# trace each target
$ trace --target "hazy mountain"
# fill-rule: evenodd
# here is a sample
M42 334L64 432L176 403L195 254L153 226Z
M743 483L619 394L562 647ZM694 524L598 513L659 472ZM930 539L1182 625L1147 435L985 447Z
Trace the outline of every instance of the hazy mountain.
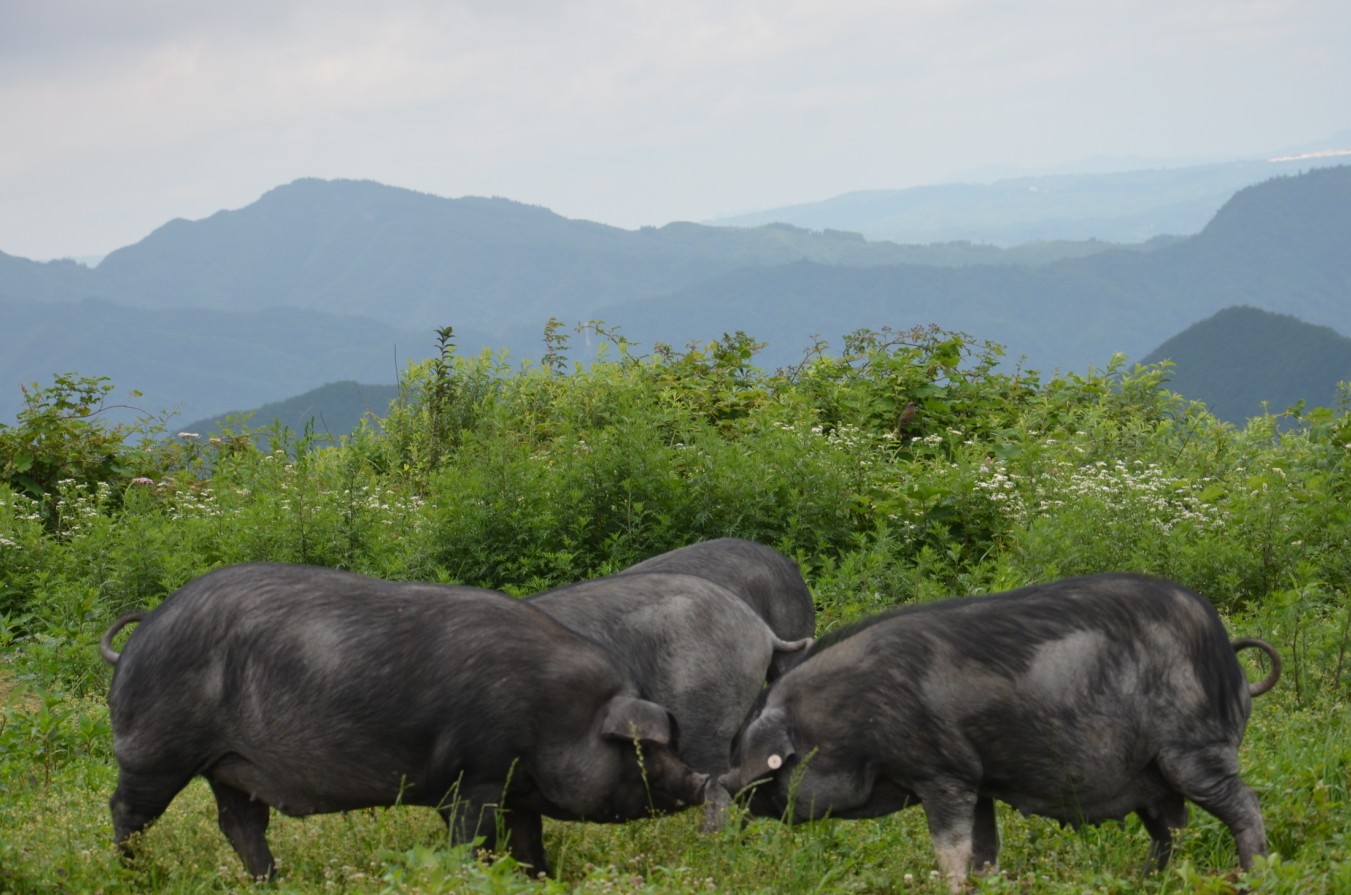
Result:
M1351 381L1351 340L1326 327L1314 326L1287 315L1271 313L1250 307L1230 307L1174 336L1144 358L1144 362L1173 361L1175 365L1168 387L1194 400L1203 400L1217 417L1239 424L1261 412L1264 401L1276 413L1305 400L1307 406L1337 407L1337 382Z
M11 422L21 405L20 383L50 384L53 375L67 372L108 377L117 388L113 399L152 414L175 410L181 419L192 419L234 408L254 407L347 377L393 383L407 362L435 354L435 334L398 329L371 319L275 308L244 312L197 309L145 310L94 298L72 303L29 302L0 297L0 312L6 324L5 350L0 353L1 421ZM109 418L127 420L136 414L126 411L111 413Z
M988 183L962 183L852 192L820 201L715 219L709 223L725 226L755 226L779 221L807 228L834 228L859 232L868 238L906 243L928 243L962 240L1010 247L1038 240L1098 240L1117 243L1139 243L1161 234L1188 235L1198 233L1237 190L1272 178L1351 161L1351 136L1348 132L1339 148L1347 151L1340 156L1303 152L1268 160L1236 161L1191 166L1088 173L1008 177Z
M70 260L39 263L0 252L0 299L23 299L33 301L69 301L96 294L99 288L97 276L92 269Z
M793 362L815 333L831 338L858 328L905 327L931 323L1007 345L1010 356L1038 369L1081 369L1104 365L1115 351L1138 359L1179 331L1229 306L1242 303L1292 315L1351 334L1351 167L1336 167L1270 181L1238 192L1199 235L1166 243L1151 253L1118 249L1030 268L1011 267L943 268L908 265L849 268L806 262L766 269L749 269L695 285L658 300L600 309L603 319L626 322L626 334L642 343L658 339L677 345L740 328L768 344L760 360L768 365Z
M0 291L16 297L59 300L95 296L144 307L204 307L233 310L286 307L375 316L426 329L450 323L495 332L520 323L538 330L549 316L580 318L597 305L660 295L743 268L772 266L802 260L832 265L934 264L952 266L995 263L1032 265L1104 251L1106 244L1050 242L1009 250L963 243L935 246L902 246L836 230L813 232L784 224L755 228L717 228L681 222L633 231L560 217L546 209L501 199L446 199L366 181L300 180L272 190L244 209L223 211L199 221L173 220L137 243L111 253L93 270L70 261L43 264L0 257Z
M40 263L0 253L0 302L8 324L0 332L0 421L12 420L22 401L19 385L67 372L107 376L123 389L144 391L138 403L154 412L176 408L189 418L255 405L339 378L393 381L400 364L430 352L436 326L454 325L461 352L507 348L518 358L539 354L545 322L554 315L570 324L593 317L597 304L655 296L750 265L774 265L805 258L828 264L1036 264L1105 250L1105 244L1043 244L1012 250L966 244L926 247L873 243L844 232L815 233L783 225L750 230L682 224L632 231L563 218L544 209L501 199L444 199L368 182L302 180L273 190L243 210L220 212L202 221L173 220L138 243L110 254L94 269L70 260ZM378 325L338 323L354 315L380 321ZM217 311L209 324L187 309Z
M172 221L134 245L113 252L95 270L104 295L148 307L256 308L278 306L374 316L423 329L447 324L496 332L521 323L540 330L547 317L580 318L595 304L663 294L748 265L773 265L804 258L831 264L885 264L906 259L904 248L842 233L813 234L796 228L720 229L680 223L634 231L563 218L546 209L501 199L445 199L370 182L301 180L273 190L246 208L218 213L202 221Z
M770 367L796 361L815 334L835 340L852 329L935 323L1008 345L1010 355L1040 369L1101 367L1115 350L1140 358L1170 336L1230 305L1247 304L1351 333L1351 168L1339 166L1274 180L1240 191L1197 236L1130 245L1042 243L1008 251L966 243L921 247L870 242L854 233L776 225L751 230L680 224L630 231L560 217L546 210L501 199L443 199L366 182L304 180L278 188L248 207L195 222L174 221L92 269L71 262L37 263L0 254L0 348L0 420L11 420L20 400L18 384L69 371L110 377L121 389L141 389L147 409L179 408L188 419L253 407L339 380L392 383L406 361L432 354L436 327L453 324L460 352L506 348L516 360L540 354L545 321L602 319L642 345L709 340L739 328L770 344L756 361Z
M353 432L362 419L371 416L380 419L387 416L391 402L400 394L398 385L362 384L349 380L328 384L288 399L270 403L255 409L242 409L214 415L182 426L181 430L204 436L225 428L237 429L241 423L255 430L265 429L278 422L293 433L302 434L311 423L316 436L335 439Z

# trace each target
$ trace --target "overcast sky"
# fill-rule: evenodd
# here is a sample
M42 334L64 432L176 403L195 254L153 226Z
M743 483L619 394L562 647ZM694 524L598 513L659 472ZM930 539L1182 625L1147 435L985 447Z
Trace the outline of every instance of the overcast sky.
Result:
M910 186L946 180L997 164L1042 169L1102 156L1166 159L1249 156L1323 139L1351 128L1351 4L1345 0L768 0L416 0L292 2L288 0L0 0L0 251L35 259L102 254L139 240L164 222L247 205L271 188L303 176L369 179L443 196L496 195L551 208L559 214L632 228L822 199L853 190Z

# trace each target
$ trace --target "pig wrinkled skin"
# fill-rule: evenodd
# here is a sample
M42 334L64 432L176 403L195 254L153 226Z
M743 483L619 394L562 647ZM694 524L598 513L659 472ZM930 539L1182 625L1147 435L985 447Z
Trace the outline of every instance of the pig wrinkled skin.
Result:
M629 572L558 588L530 597L527 601L571 629L601 644L625 666L642 697L666 707L675 717L679 732L679 758L696 770L716 776L729 770L732 744L738 728L765 685L768 670L775 656L803 651L812 641L807 638L786 643L736 594L710 580L689 574ZM713 776L706 791L705 830L718 829L731 798Z
M1159 869L1170 859L1173 829L1185 825L1188 799L1222 820L1233 834L1242 867L1266 852L1265 826L1256 796L1238 775L1238 752L1254 696L1267 691L1280 675L1279 656L1263 640L1230 641L1214 608L1202 597L1176 584L1140 575L1087 576L985 597L959 598L895 609L818 639L803 661L767 691L738 737L733 768L721 781L732 793L757 782L747 799L750 813L803 821L822 817L865 818L891 813L914 803L923 805L942 874L957 892L971 870L997 864L998 843L993 800L1070 824L1098 823L1137 812L1151 838L1150 854ZM1234 653L1249 646L1267 652L1273 666L1266 680L1250 685Z
M662 572L689 574L708 579L733 592L757 613L777 636L784 641L796 641L816 636L815 602L796 562L767 546L741 538L719 538L696 543L649 558L625 570L619 574ZM769 669L768 680L777 679L802 657L800 651L783 651L776 654Z
M265 837L270 807L292 816L401 804L435 807L445 819L455 842L483 836L485 849L496 851L499 818L509 831L503 847L537 872L547 872L541 816L614 823L701 802L706 779L677 759L672 718L666 708L642 699L613 656L538 610L505 594L468 587L389 582L328 569L278 564L250 564L219 569L185 584L152 612L123 617L103 637L103 656L115 666L108 702L120 775L110 802L116 842L129 854L128 838L156 819L194 776L206 777L216 797L220 827L255 878L271 878L276 866ZM119 656L110 646L117 629L140 620Z

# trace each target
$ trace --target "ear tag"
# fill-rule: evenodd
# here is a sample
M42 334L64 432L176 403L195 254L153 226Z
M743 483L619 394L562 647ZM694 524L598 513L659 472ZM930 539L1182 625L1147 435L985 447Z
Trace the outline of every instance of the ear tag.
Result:
M771 754L768 758L767 762L768 766L771 770L778 770L783 765L783 758L777 754Z

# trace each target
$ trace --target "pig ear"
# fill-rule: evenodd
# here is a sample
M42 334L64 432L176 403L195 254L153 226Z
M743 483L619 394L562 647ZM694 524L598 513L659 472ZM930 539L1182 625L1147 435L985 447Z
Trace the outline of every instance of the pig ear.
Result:
M667 744L672 740L672 724L667 710L661 706L651 702L631 697L616 697L608 705L601 731L603 736Z

